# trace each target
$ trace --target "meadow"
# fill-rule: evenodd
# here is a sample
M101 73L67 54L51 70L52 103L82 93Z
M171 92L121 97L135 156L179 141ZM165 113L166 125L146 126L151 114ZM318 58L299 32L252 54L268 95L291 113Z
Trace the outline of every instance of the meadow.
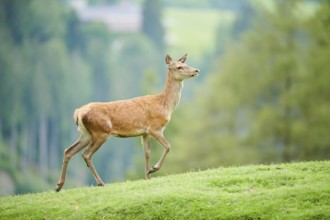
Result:
M21 195L0 198L0 219L330 219L330 161L321 162L305 162L286 164L258 165L212 169L181 174L154 178L148 181L144 180L108 184L104 187L86 187L64 190L58 193L51 191L41 193Z

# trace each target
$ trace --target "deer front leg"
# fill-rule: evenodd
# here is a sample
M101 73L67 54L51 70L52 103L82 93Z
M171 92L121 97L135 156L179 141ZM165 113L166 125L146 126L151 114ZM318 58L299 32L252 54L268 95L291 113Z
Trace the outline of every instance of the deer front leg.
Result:
M160 159L157 163L156 165L152 166L153 167L149 170L148 174L150 174L157 171L161 168L162 165L164 160L165 160L166 156L170 150L171 147L169 143L165 138L162 132L154 132L156 133L151 133L152 137L154 137L164 148L163 154L162 155Z
M64 185L67 168L69 161L72 157L87 145L89 141L90 140L85 138L85 140L81 135L78 140L72 145L66 149L64 151L64 157L62 165L62 170L59 182L57 183L56 192L59 192L63 186Z
M145 179L150 179L149 168L149 160L151 151L150 146L150 136L146 134L142 136L142 143L144 148L145 160Z

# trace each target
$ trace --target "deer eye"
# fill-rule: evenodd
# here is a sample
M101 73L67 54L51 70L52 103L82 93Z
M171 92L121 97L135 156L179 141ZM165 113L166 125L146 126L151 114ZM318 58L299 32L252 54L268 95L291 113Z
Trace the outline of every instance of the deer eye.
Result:
M184 68L180 66L176 68L178 69L179 70L183 69Z

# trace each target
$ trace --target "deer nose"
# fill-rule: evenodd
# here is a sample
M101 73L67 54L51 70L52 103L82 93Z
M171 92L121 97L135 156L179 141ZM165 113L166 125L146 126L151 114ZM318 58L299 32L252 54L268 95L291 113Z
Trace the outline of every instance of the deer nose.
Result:
M200 71L197 69L196 70L195 68L194 73L191 74L192 77L198 76Z

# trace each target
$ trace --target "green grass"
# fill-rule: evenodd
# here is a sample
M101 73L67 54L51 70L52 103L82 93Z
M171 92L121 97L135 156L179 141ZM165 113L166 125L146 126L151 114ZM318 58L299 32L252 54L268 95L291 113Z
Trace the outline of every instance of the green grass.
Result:
M170 7L165 9L164 18L164 24L166 28L167 35L165 36L169 46L169 53L176 57L177 56L181 56L185 53L187 53L196 60L201 60L201 57L204 56L205 52L212 52L215 46L216 40L216 32L220 24L225 26L230 25L234 21L235 16L232 12L213 9L192 9L174 8Z
M0 198L0 219L330 219L330 161L312 162L271 165L253 165L249 166L213 169L201 172L191 172L183 174L154 178L150 181L142 180L129 182L109 184L104 187L88 187L66 190L57 193L53 192L48 192Z

